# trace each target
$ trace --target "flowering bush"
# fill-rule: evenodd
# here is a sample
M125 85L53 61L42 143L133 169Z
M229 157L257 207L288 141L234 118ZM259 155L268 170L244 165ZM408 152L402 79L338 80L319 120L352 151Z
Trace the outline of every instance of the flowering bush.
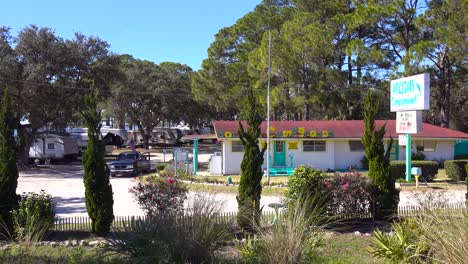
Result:
M41 240L54 225L55 215L55 205L50 194L46 194L44 190L39 193L22 193L18 207L14 209L12 213L15 233L14 234L14 238L19 241L28 242L36 242Z
M136 186L132 187L129 191L133 194L136 200L147 216L151 217L158 216L173 216L181 212L183 208L183 204L187 196L187 190L180 181L171 177L166 178L154 176L143 179L140 179Z
M327 199L327 209L328 213L333 215L340 214L350 214L366 212L369 208L371 204L371 200L372 184L368 178L363 176L357 172L352 172L348 173L337 173L333 176L322 181L322 183L324 192Z

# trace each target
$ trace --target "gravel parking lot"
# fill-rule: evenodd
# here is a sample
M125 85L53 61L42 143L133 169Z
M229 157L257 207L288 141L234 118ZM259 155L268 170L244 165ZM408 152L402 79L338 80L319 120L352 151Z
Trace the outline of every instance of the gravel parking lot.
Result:
M18 193L27 192L34 192L38 193L42 190L51 195L56 203L57 216L61 217L80 216L87 216L84 195L83 172L82 164L77 162L69 164L51 165L47 168L32 168L20 172L20 176L18 182ZM111 178L111 182L114 194L114 214L118 216L143 215L142 211L134 200L132 196L128 191L135 183L135 178L124 177L126 178ZM431 199L443 199L449 202L460 202L464 201L465 190L451 190L449 191L433 191L427 192ZM237 211L237 206L236 195L231 193L219 193L214 195L215 199L223 204L222 209L225 212L232 212ZM416 198L413 192L400 192L400 205L414 205L418 203L418 200L424 199L425 195L420 195ZM262 196L261 204L265 210L272 210L267 204L280 201L281 197L267 196ZM187 207L196 193L189 193Z

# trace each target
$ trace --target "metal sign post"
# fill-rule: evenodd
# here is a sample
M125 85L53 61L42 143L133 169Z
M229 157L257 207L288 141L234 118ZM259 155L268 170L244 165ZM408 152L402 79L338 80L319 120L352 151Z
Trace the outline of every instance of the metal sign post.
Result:
M193 140L193 175L196 175L198 170L198 140L199 139L195 138Z
M422 132L422 112L417 110L429 110L430 96L430 78L428 73L424 73L391 81L391 85L390 89L391 93L390 98L390 102L391 112L397 112L396 129L396 133L406 133L406 181L411 181L411 134L416 134Z

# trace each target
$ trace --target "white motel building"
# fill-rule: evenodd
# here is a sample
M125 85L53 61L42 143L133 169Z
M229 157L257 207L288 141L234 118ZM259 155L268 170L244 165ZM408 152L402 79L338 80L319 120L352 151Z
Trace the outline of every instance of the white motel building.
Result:
M345 170L351 167L356 168L361 168L361 160L365 154L361 139L364 129L364 120L349 120L345 121L333 120L325 121L270 121L270 171L272 175L291 174L294 168L302 165L306 165L325 170ZM468 134L454 130L423 123L422 133L412 135L412 151L425 153L426 160L448 160L454 158L454 148L455 140L468 139ZM238 137L239 121L215 121L213 123L218 141L222 142L222 171L224 175L240 173L240 166L243 156L243 147ZM375 125L379 128L386 123L386 133L385 138L387 145L392 137L394 142L391 152L391 160L405 160L405 146L398 145L398 135L395 126L395 120L378 120ZM260 144L266 144L266 121L261 124L261 136L259 140ZM266 169L266 159L269 154L265 153L264 169ZM245 128L248 126L243 123Z

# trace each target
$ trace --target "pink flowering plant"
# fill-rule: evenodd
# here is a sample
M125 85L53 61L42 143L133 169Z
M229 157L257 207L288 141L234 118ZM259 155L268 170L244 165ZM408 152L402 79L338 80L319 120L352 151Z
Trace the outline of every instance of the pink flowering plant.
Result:
M184 201L187 197L187 190L180 181L175 178L167 177L152 176L145 178L141 178L136 185L129 190L133 195L135 199L148 217L170 217L182 213Z
M334 215L343 214L354 215L370 211L371 201L372 184L368 178L363 176L357 172L350 172L348 173L336 173L331 177L324 179L322 183L323 187L322 188L327 200L327 210L329 214Z

